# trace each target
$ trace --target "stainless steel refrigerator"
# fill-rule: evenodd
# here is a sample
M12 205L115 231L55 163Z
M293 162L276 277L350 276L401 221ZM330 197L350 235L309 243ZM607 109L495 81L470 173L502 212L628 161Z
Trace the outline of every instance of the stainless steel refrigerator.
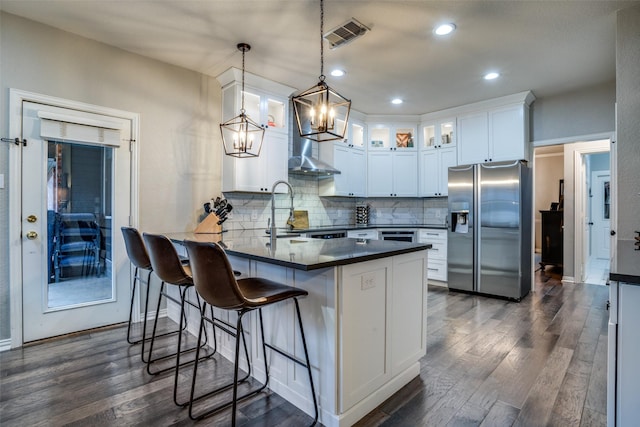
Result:
M532 247L531 242L532 187L530 170L525 161L517 161L449 167L448 179L449 228L448 233L448 285L450 289L471 292L517 300L527 295L531 288Z

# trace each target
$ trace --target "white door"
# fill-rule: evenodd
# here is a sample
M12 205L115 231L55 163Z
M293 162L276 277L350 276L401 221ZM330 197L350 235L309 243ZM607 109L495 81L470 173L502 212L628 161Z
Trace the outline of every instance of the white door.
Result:
M591 255L597 258L609 260L610 254L610 225L611 207L610 176L609 171L592 172L591 189L591 233Z
M24 102L22 112L22 137L28 141L22 149L22 213L21 224L23 311L23 341L26 342L125 321L128 317L130 269L119 227L129 224L131 172L129 143L131 128L130 120L85 113L36 103Z

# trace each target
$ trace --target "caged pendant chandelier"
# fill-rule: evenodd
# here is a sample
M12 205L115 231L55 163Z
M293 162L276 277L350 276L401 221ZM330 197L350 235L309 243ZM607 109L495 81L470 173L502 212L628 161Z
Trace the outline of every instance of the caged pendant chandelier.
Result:
M264 136L265 128L259 125L246 115L245 106L245 53L251 49L250 45L246 43L239 43L236 48L242 52L242 78L241 105L240 114L220 124L220 128L225 152L226 155L240 158L253 157L259 156Z
M300 136L309 139L320 142L344 139L351 105L351 101L345 98L329 87L325 81L324 68L324 42L323 38L324 22L324 1L320 0L321 17L320 22L320 54L321 58L319 83L296 96L292 97L294 112Z

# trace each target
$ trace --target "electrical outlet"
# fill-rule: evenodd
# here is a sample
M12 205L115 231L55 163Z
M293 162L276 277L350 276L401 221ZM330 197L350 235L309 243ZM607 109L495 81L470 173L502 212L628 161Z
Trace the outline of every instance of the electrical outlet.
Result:
M258 219L258 214L255 210L251 212L251 220L253 221L257 221Z

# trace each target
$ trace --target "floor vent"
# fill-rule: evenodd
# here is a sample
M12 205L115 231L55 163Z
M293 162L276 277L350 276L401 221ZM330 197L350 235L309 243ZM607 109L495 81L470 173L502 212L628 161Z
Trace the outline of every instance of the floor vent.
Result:
M326 33L324 37L330 44L331 49L333 49L348 43L359 37L363 36L370 29L359 22L354 18L350 18L352 19Z

